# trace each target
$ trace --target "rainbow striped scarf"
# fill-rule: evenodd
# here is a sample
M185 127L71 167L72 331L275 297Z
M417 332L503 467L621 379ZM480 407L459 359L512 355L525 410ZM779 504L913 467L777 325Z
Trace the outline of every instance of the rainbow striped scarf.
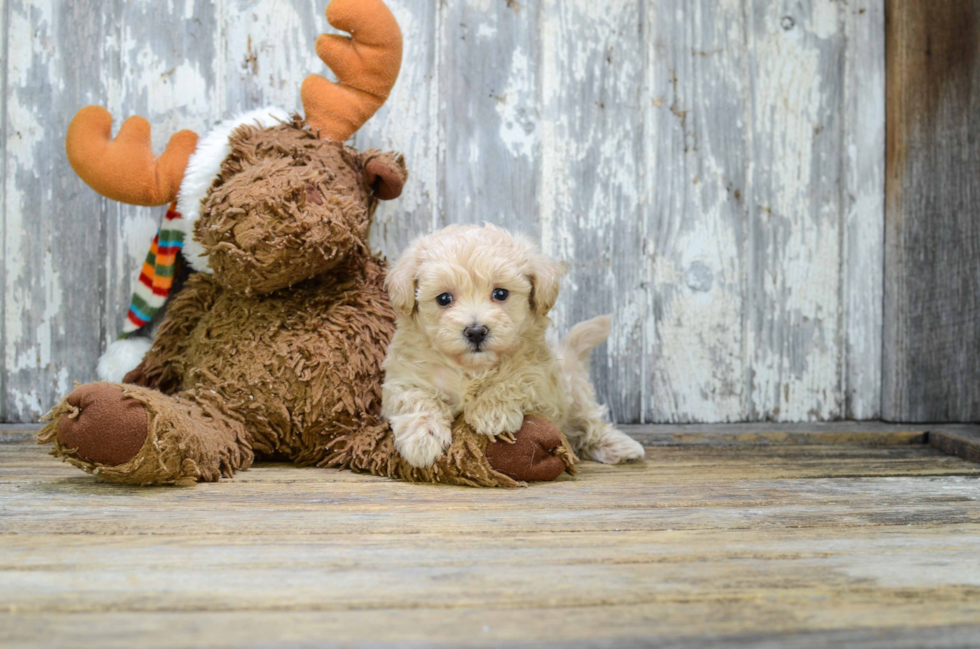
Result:
M177 211L175 202L170 205L162 225L154 238L140 275L136 290L134 292L120 338L127 338L150 321L165 303L171 291L175 275L178 254L184 245L184 232L179 223L183 216Z

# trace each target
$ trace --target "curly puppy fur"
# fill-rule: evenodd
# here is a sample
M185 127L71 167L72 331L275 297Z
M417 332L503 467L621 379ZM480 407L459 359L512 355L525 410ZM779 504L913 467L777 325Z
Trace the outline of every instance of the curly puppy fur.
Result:
M556 349L544 340L550 319L546 316L556 301L565 267L538 253L529 240L492 226L451 226L413 242L389 273L385 284L397 315L396 330L384 363L383 416L390 422L398 452L415 467L429 467L452 442L451 424L458 414L478 433L492 437L517 432L526 412L537 412L555 423L581 457L606 463L616 463L643 458L643 447L606 421L606 408L598 404L588 376L588 361L591 350L607 338L611 321L607 315L576 325Z

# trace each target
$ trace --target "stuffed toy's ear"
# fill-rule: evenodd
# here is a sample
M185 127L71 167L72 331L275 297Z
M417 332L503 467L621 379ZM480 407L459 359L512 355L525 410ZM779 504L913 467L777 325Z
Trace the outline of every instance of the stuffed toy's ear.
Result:
M420 245L419 241L414 241L403 253L397 262L390 268L385 280L385 286L388 292L393 307L398 315L408 317L412 315L416 304L416 274L418 269L419 249Z
M532 286L531 298L532 306L538 315L545 316L553 307L559 294L561 278L566 274L567 270L565 264L554 261L544 255L536 254L532 257L530 279Z
M382 200L391 200L400 196L408 175L402 154L369 152L365 155L364 164L364 175L366 183L372 190L376 197Z

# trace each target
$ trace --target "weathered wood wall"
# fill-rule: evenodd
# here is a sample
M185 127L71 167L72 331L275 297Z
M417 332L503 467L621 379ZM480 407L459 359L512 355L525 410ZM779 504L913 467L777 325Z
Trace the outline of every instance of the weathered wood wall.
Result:
M546 252L569 261L571 275L553 318L561 331L582 318L614 312L615 333L593 362L599 390L618 421L816 420L880 416L884 175L884 1L868 0L388 0L406 35L403 74L386 107L357 135L356 144L402 150L413 174L403 198L379 211L373 235L378 248L393 256L414 236L452 222L494 221L538 236ZM76 380L90 380L101 349L116 336L137 270L162 211L119 206L100 199L73 176L62 151L67 120L84 103L102 103L118 118L141 113L153 123L157 147L182 126L203 131L216 120L269 102L298 109L298 85L309 71L324 71L312 48L316 34L327 29L323 0L4 0L3 211L3 366L0 420L36 419Z
M980 3L968 0L941 2L890 2L888 8L888 93L887 199L884 346L888 352L884 366L883 417L898 421L980 421L980 125Z

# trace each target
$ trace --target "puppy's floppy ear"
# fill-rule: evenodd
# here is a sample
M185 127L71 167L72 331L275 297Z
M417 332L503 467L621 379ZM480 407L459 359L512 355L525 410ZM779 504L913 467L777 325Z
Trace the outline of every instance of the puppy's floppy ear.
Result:
M539 316L544 316L551 310L557 300L560 288L560 281L567 271L565 264L554 261L542 254L536 254L532 256L531 265L530 280L532 285L531 298L532 307Z
M413 241L395 264L389 269L385 281L385 286L387 290L393 307L398 315L409 317L414 311L416 300L416 276L419 260L419 241Z

